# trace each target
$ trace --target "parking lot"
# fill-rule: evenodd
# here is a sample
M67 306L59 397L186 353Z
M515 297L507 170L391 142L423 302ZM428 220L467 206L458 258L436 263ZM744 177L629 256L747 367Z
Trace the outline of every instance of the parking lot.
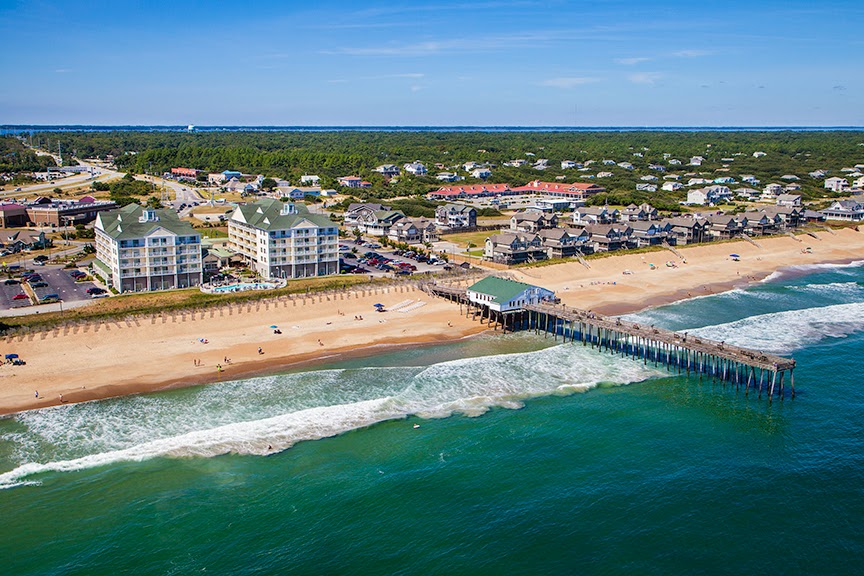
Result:
M362 273L377 277L392 275L400 269L397 263L403 263L414 267L413 274L435 273L443 270L443 264L435 265L418 261L414 258L395 254L393 249L379 247L375 249L376 243L365 242L366 245L356 243L352 240L341 240L340 245L340 254L342 266L355 266L360 268ZM372 265L364 255L371 252L388 260L382 263L379 258L374 258ZM380 269L377 265L384 265L384 270ZM351 252L351 249L356 249L356 254Z
M61 301L69 303L91 300L91 295L87 293L88 289L96 287L93 282L76 282L70 275L71 270L56 266L33 266L28 269L37 273L42 279L29 284L37 299L37 304L43 299L56 294ZM15 299L16 294L26 293L21 284L7 284L5 278L0 285L0 309L8 309L19 308L32 305L31 299ZM21 280L16 275L13 280ZM42 282L46 286L41 286Z

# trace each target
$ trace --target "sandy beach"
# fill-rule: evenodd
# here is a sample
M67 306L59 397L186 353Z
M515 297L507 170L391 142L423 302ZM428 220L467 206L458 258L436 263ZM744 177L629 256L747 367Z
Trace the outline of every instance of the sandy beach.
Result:
M450 341L475 335L487 328L460 315L458 305L434 298L408 284L376 290L221 308L203 312L139 318L6 338L1 353L16 353L27 362L26 366L0 366L0 415L49 406L64 402L77 402L173 387L234 379L283 370L306 363L320 362L349 354L371 354L383 346L401 346ZM512 277L555 290L565 304L608 314L622 314L683 299L715 293L762 280L779 269L821 263L841 263L864 259L864 233L847 229L807 236L758 239L759 247L742 241L679 248L683 259L668 251L645 254L623 254L590 261L590 270L576 261L509 272ZM374 312L376 302L392 309L386 313ZM739 262L729 258L730 253L740 254ZM279 335L270 326L279 326Z

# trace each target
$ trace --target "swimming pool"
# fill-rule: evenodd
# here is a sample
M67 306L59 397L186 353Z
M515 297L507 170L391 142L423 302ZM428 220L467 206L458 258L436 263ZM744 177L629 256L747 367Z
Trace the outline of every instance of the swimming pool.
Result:
M278 287L278 284L264 283L237 283L234 284L216 287L212 289L213 292L220 293L227 293L254 290L273 289Z

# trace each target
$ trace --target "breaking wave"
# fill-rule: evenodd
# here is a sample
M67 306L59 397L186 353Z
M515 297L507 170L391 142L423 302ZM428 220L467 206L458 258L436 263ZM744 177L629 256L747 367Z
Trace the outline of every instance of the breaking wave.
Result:
M323 438L382 422L411 416L439 418L455 414L477 417L493 407L519 409L525 399L539 396L583 392L602 384L625 384L644 380L661 373L640 363L573 345L561 345L534 352L480 357L439 363L426 367L323 370L229 382L171 394L157 394L52 408L16 415L11 425L0 430L0 443L14 446L15 468L0 475L0 489L34 482L33 476L48 472L73 471L122 462L135 462L161 457L211 457L226 454L265 455L286 449L301 441Z
M707 338L777 354L788 354L798 349L817 343L828 338L842 338L854 333L864 330L864 302L857 302L772 313L753 316L732 322L695 329L689 332Z

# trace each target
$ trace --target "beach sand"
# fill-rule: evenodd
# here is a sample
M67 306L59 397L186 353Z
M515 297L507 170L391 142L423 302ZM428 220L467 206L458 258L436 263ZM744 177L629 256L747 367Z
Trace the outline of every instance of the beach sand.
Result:
M308 363L322 362L347 355L371 354L385 346L401 346L450 341L480 333L487 328L460 315L458 304L431 297L409 284L363 293L342 294L247 306L217 309L203 313L136 319L4 339L2 353L16 353L27 362L26 366L0 366L0 415L54 405L62 402L77 402L275 372ZM574 261L541 267L514 270L509 273L520 280L555 290L566 305L608 314L623 314L683 299L720 292L763 279L781 268L822 263L841 263L864 259L864 233L847 229L810 236L759 238L759 247L740 241L679 248L686 263L670 251L643 254L623 254L590 261L590 269ZM412 301L400 310L375 313L375 302L391 307ZM740 261L732 261L730 253L740 254ZM277 325L282 333L276 335L270 325ZM667 260L678 267L666 267Z

